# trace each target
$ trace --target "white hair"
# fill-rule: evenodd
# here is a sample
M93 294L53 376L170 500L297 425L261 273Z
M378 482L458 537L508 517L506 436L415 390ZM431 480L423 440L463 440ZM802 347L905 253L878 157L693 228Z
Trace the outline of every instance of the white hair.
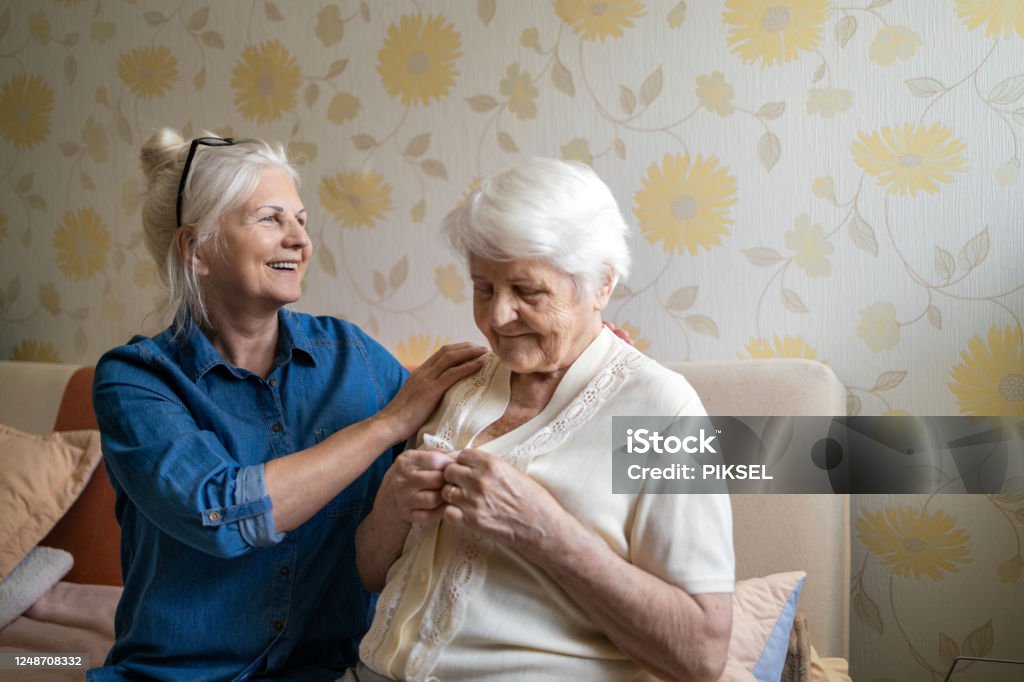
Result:
M626 240L629 229L609 188L587 164L533 156L483 180L464 202L444 218L442 231L452 248L468 260L471 255L502 261L533 258L543 259L571 276L580 291L591 293L597 292L611 274L612 286L629 275L630 255Z
M140 154L143 171L148 183L142 210L142 218L146 245L155 262L168 295L168 306L174 313L174 327L178 333L185 332L189 318L205 328L212 326L198 280L195 258L183 258L176 244L177 223L176 207L179 184L191 141L183 139L177 131L169 128L158 129L143 145ZM298 186L299 178L282 147L259 140L246 139L229 146L212 146L198 145L186 181L182 206L182 224L192 226L195 238L194 251L209 243L216 248L219 242L220 223L225 214L243 204L256 190L264 170L270 168L282 169Z

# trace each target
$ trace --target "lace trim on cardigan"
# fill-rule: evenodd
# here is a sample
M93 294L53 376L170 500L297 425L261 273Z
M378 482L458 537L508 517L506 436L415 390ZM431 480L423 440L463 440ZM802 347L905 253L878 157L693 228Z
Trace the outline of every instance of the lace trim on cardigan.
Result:
M451 642L463 621L469 600L481 585L486 574L486 562L481 560L489 543L478 535L463 532L457 542L456 549L443 566L437 588L431 596L420 627L420 639L414 646L407 661L405 676L407 680L428 680L444 647ZM618 350L611 360L567 406L553 420L525 442L510 451L505 459L524 473L533 458L558 446L574 430L589 420L603 403L617 391L628 376L646 357L631 347L625 346ZM486 364L470 387L451 402L443 417L437 435L453 443L468 409L479 401L497 366L495 362ZM378 616L363 643L364 649L374 635L374 654L383 640L383 633L391 621L411 573L411 563L396 581L402 586L394 591L385 588L378 605ZM384 627L377 633L379 623Z

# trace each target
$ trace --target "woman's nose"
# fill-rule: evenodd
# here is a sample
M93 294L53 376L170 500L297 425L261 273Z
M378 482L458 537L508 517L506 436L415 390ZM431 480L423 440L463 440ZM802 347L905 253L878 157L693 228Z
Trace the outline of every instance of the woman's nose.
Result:
M289 248L304 248L310 243L310 239L305 227L301 222L293 219L287 223L284 238L285 246Z
M507 295L499 294L494 297L491 312L491 320L492 326L499 328L516 320L518 314L512 297Z

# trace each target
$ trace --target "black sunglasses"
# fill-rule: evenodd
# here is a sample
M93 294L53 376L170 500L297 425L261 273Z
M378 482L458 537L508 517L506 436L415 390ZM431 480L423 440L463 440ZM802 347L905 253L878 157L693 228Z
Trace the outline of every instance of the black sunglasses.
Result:
M200 137L192 140L190 146L182 171L178 191L176 205L176 217L178 226L182 226L182 207L186 183L192 162L197 150L198 146L231 146L235 144L234 138Z

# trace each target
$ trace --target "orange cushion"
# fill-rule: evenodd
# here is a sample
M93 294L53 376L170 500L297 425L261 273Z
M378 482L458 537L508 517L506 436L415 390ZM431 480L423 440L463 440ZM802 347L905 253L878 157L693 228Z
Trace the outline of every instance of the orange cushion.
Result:
M77 500L40 544L65 550L72 554L75 560L73 568L63 580L81 584L122 585L120 562L120 529L114 513L115 495L102 461ZM84 367L73 374L66 387L54 428L59 431L98 428L92 405L91 393L94 371L94 367Z

